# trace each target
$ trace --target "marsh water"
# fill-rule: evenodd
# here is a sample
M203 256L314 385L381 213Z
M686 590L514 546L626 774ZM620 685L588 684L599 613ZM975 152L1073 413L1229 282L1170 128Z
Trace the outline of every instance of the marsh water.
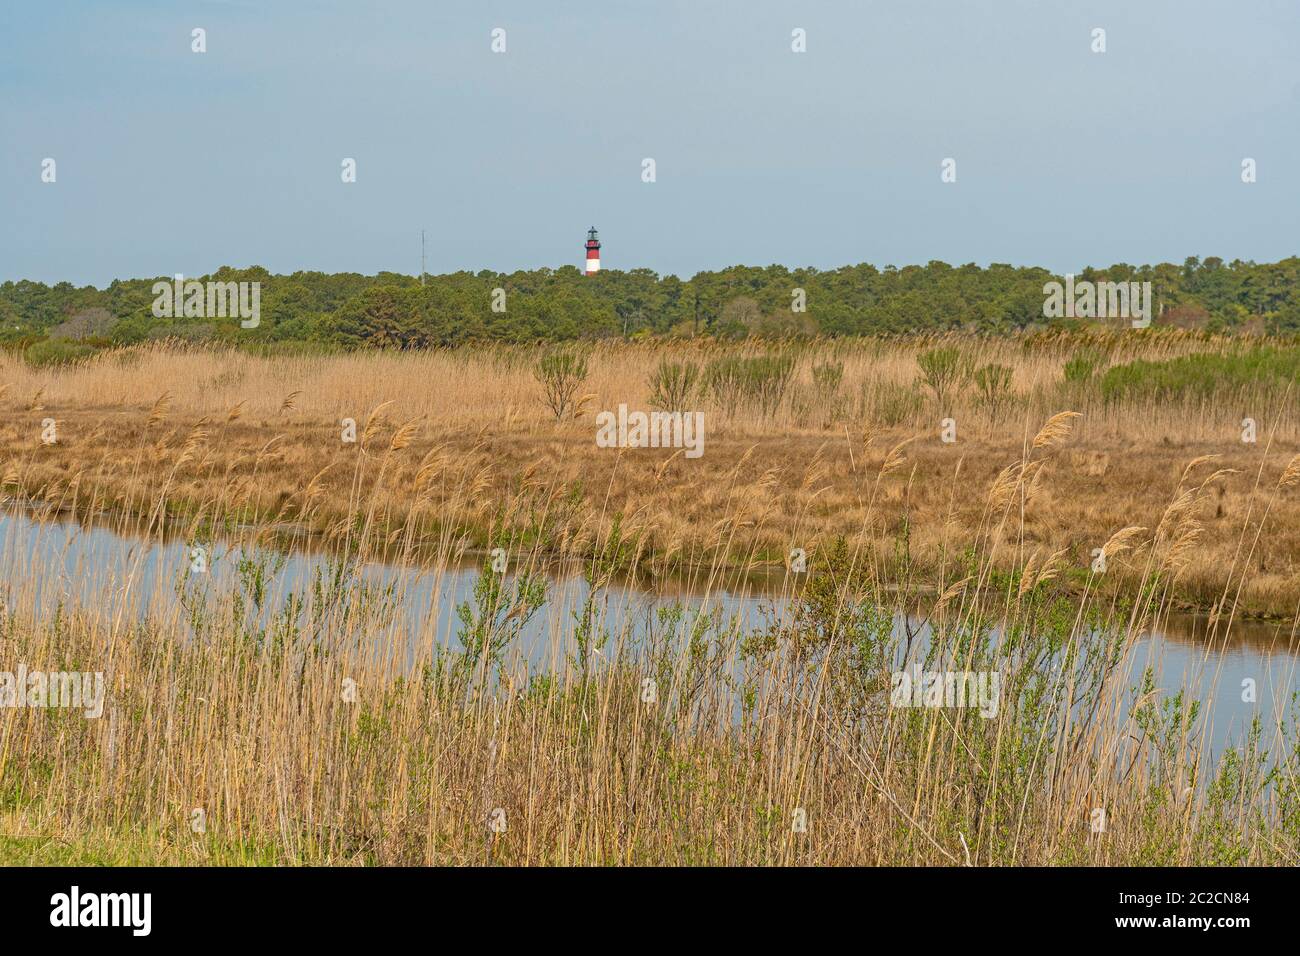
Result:
M18 599L40 621L70 607L110 612L114 617L188 619L183 603L243 591L250 623L267 626L292 598L308 596L324 581L338 582L339 560L327 550L308 546L271 549L218 541L204 547L201 572L197 573L192 545L181 539L137 538L103 525L85 525L69 520L36 520L19 510L0 515L0 593L9 608ZM1172 616L1160 629L1141 634L1129 647L1125 670L1135 684L1148 665L1155 670L1157 687L1166 696L1185 688L1201 703L1210 755L1241 743L1253 719L1260 717L1266 747L1286 716L1296 689L1300 642L1289 623L1234 621L1228 640L1207 638L1207 620L1193 615ZM370 561L350 569L347 585L378 596L389 610L367 629L367 639L404 652L411 661L432 642L458 647L457 605L474 600L474 588L485 563L481 555L433 568ZM780 579L758 579L713 588L706 582L680 580L648 587L629 580L600 589L596 596L600 626L617 640L634 641L668 613L707 614L729 633L750 633L785 618L786 610ZM549 572L546 603L522 627L510 652L533 670L558 669L574 648L555 641L555 635L569 635L590 591L578 571L558 569ZM893 627L900 638L911 619L895 613ZM1254 701L1242 688L1254 681Z

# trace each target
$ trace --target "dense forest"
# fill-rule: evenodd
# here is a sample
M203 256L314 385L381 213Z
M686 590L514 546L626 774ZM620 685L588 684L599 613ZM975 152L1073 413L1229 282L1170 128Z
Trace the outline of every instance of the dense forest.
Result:
M245 343L314 343L327 347L418 348L487 340L507 341L698 334L728 337L818 334L837 336L959 330L995 333L1043 326L1044 284L1059 278L1045 269L995 264L985 267L931 262L924 266L878 268L865 264L829 270L737 266L684 279L643 269L603 271L589 278L572 266L510 273L464 272L420 278L387 272L372 276L307 272L275 276L260 268L223 268L199 281L260 282L260 325L254 329L241 329L238 318L157 318L153 313L153 284L171 277L115 281L105 289L9 280L0 286L0 346L25 351L33 360L71 358L100 348L157 338L214 339ZM1300 332L1300 256L1265 265L1210 257L1154 266L1116 265L1079 271L1077 280L1152 282L1158 323L1213 330L1288 333ZM1052 325L1078 324L1081 320L1054 319Z

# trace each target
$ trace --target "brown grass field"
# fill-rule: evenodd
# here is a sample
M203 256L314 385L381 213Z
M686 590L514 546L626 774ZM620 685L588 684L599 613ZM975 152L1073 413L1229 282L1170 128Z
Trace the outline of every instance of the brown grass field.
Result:
M279 358L159 347L109 353L84 366L43 371L0 359L7 505L47 529L68 516L147 541L225 537L251 549L235 585L196 597L190 579L143 582L130 552L118 588L87 604L37 591L37 580L71 572L37 563L5 596L0 637L4 660L108 675L104 718L33 707L0 711L0 861L21 863L356 864L1295 864L1300 861L1300 744L1283 705L1278 728L1210 760L1204 741L1213 714L1184 694L1159 695L1125 653L1180 606L1212 611L1207 667L1246 612L1276 616L1294 651L1300 620L1300 436L1294 390L1262 383L1225 399L1110 403L1061 375L1078 342L949 339L971 356L1012 366L1014 395L999 415L963 392L943 409L916 384L919 340L806 344L779 408L720 410L704 401L706 451L694 461L670 450L596 448L592 414L622 403L649 409L648 372L663 355L700 359L761 346L597 345L574 411L559 421L542 405L530 348ZM766 564L777 568L784 611L766 627L748 630L716 613L661 618L648 636L606 624L601 601L630 573L647 586L686 575L704 600ZM920 609L933 633L929 659L1002 674L1002 707L991 720L971 710L887 706L896 614ZM493 545L510 551L510 575L483 574L458 628L443 610L415 629L394 623L383 597L349 574L354 561L378 556L437 575ZM533 575L564 553L580 562L592 597L571 620L550 624L542 664L521 652L519 630L538 610ZM263 604L258 582L284 545L324 547L340 574L284 611ZM1178 335L1115 344L1154 359L1239 347L1230 341ZM844 366L836 389L818 389L810 368L831 358ZM806 584L781 569L795 547L812 555ZM1259 443L1240 442L1242 416L1258 419ZM939 441L939 417L957 421L957 443ZM357 420L357 442L341 441L341 419ZM147 587L164 610L137 614ZM1092 548L1104 549L1107 572L1091 573ZM1096 808L1108 812L1105 831L1089 829Z
M617 515L644 535L640 571L662 575L715 565L720 547L740 566L780 566L792 548L813 552L839 535L863 537L878 563L895 552L905 528L910 561L936 571L955 561L943 544L953 530L974 531L985 496L1045 420L1064 410L1080 412L1069 443L1039 469L1017 539L993 560L1008 572L1034 554L1057 555L1065 577L1083 585L1094 550L1126 526L1155 529L1189 462L1197 460L1199 538L1184 553L1174 598L1180 607L1207 610L1232 602L1238 614L1291 618L1300 606L1300 494L1277 494L1277 479L1300 447L1300 388L1199 399L1107 403L1062 379L1062 366L1080 348L1076 339L1033 343L955 338L957 345L977 362L1000 361L1013 368L1012 397L994 417L969 388L940 411L917 381L916 355L937 340L816 343L801 353L786 397L771 414L743 404L729 414L704 400L706 453L693 461L668 449L602 449L594 444L594 413L619 405L650 411L648 373L663 354L703 361L724 347L692 344L597 347L577 396L577 411L560 424L541 402L532 349L504 348L426 353L263 359L236 352L130 350L73 370L41 372L14 361L0 362L6 478L32 497L86 511L150 511L164 486L167 513L185 529L213 499L235 502L240 521L278 526L289 522L336 534L364 482L374 482L374 521L387 533L417 514L416 535L435 541L452 526L469 546L483 547L495 522L527 522L546 512L555 550L583 555ZM1142 349L1121 334L1097 340L1128 358L1158 359L1232 348L1231 340L1170 334ZM843 380L832 394L815 388L809 369L832 358L843 363ZM1111 568L1106 587L1134 577L1145 556L1140 546ZM1246 415L1258 422L1258 442L1242 443L1240 422ZM340 441L343 418L357 421L357 444ZM958 441L940 441L940 420L952 416ZM42 421L57 422L57 444L42 443ZM901 458L879 482L880 466L890 455ZM401 455L382 455L400 431Z

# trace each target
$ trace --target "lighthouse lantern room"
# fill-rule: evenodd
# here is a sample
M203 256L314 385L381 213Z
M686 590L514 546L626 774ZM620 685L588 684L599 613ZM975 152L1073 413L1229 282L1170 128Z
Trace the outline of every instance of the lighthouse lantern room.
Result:
M586 267L585 274L590 275L600 271L600 243L594 226L589 231L586 243Z

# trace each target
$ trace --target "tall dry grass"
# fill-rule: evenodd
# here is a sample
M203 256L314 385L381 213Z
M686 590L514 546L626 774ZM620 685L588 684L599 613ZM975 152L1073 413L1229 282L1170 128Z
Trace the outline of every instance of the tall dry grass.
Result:
M949 336L775 344L698 342L595 345L573 415L557 425L534 373L538 350L494 345L446 352L263 358L239 352L153 346L109 353L81 366L39 371L0 356L0 438L10 490L34 499L145 513L158 488L167 485L165 520L213 519L207 501L228 501L227 521L303 526L327 533L355 505L355 469L380 453L365 431L404 426L412 451L390 461L369 510L387 536L414 520L418 536L437 540L433 524L446 523L484 547L496 520L543 483L555 509L573 514L556 525L551 546L581 556L599 530L579 516L623 513L649 528L645 572L676 575L714 562L713 527L739 513L729 539L749 563L779 567L792 548L809 548L870 524L881 561L905 528L911 560L936 571L943 564L950 523L971 534L980 513L957 488L991 482L1047 416L1064 407L1080 410L1069 446L1046 467L1053 481L1024 528L1027 541L1066 558L1062 579L1080 588L1093 551L1123 525L1155 526L1189 459L1217 455L1201 539L1187 553L1176 603L1209 612L1229 584L1237 591L1241 612L1288 619L1300 604L1300 497L1286 496L1266 514L1262 492L1300 446L1299 390L1263 378L1218 398L1199 395L1104 399L1093 383L1065 378L1065 368L1083 354L1104 362L1233 354L1249 347L1240 340L1178 331L1151 337L1121 332L1000 339ZM661 448L619 452L595 447L593 415L604 408L651 408L651 377L659 361L696 364L775 353L792 360L792 379L777 403L740 401L730 411L702 386L690 401L705 414L706 453L695 461ZM943 407L919 379L918 356L935 349L956 349L973 369L997 363L1011 370L1009 396L994 409L971 384L955 391ZM908 478L880 488L868 513L863 487L893 447L908 442ZM1249 523L1258 543L1247 555L1237 553L1235 531ZM1242 418L1257 422L1258 442L1242 442ZM359 443L342 442L342 420L356 421ZM1137 574L1125 557L1105 585ZM42 443L45 421L56 422L58 443ZM942 441L943 420L953 420L957 442ZM1013 553L994 556L1003 573L1014 569Z
M89 599L36 586L64 570L75 580L91 569L23 564L30 552L4 554L5 567L21 569L3 612L4 658L50 669L104 670L111 688L102 720L62 710L0 709L0 847L6 860L50 862L581 864L1295 864L1300 857L1299 750L1290 723L1211 760L1206 734L1214 715L1185 695L1160 698L1128 652L1165 617L1216 492L1215 461L1186 461L1157 522L1110 528L1102 545L1112 563L1132 562L1121 591L1104 593L1091 572L1077 591L1064 588L1069 557L1030 535L1081 420L1071 413L1044 416L988 482L951 475L934 565L913 561L901 534L884 555L878 541L882 503L914 483L913 445L901 440L874 457L854 453L855 526L814 550L810 576L788 574L771 621L754 627L726 615L721 592L746 590L742 571L762 556L745 530L771 509L772 473L734 461L692 566L700 605L667 611L637 631L603 612L621 574L651 550L654 515L622 508L610 485L581 500L541 467L523 475L500 502L485 496L492 480L475 459L420 445L412 420L429 397L409 396L401 414L363 416L337 501L320 475L297 469L295 523L279 527L284 509L254 508L273 444L223 449L245 418L289 416L330 401L293 377L277 377L279 398L251 397L238 416L216 414L247 382L218 399L182 392L138 410L101 367L71 374L99 376L122 483L121 501L74 471L34 519L51 534L59 511L95 516L143 546L113 554L110 582ZM411 574L446 575L476 538L479 515L510 562L503 575L486 568L462 615L439 605L415 624L400 613L412 579L379 585L361 572L366 561L386 555ZM1003 691L995 718L970 709L893 707L890 673L907 665L1000 673ZM244 547L245 562L218 586L190 572L146 574L146 546L178 529L187 542L210 541L217 528ZM585 588L544 598L573 612L552 617L541 648L522 647L522 625L541 612L540 582L555 541L583 541ZM294 587L275 575L277 549L300 544L317 511L329 515L327 573ZM1270 527L1263 517L1243 523L1207 653L1230 642L1243 572ZM1269 461L1257 504L1272 516L1295 490L1293 462L1274 481ZM825 457L810 463L802 485L815 493L831 466ZM213 356L181 356L179 366L212 371ZM813 508L812 499L788 518L799 529ZM925 627L898 624L902 612L924 615ZM1094 809L1107 811L1104 832L1093 833ZM208 419L175 427L182 410ZM417 367L459 359L415 357Z
M53 407L108 409L149 405L162 393L170 394L176 414L217 416L242 401L250 419L271 421L281 415L284 396L299 391L298 412L327 418L358 417L379 403L392 400L395 417L448 423L459 429L498 428L504 423L544 434L549 421L533 371L539 351L527 346L485 345L445 351L381 352L267 358L230 349L155 344L107 352L88 362L56 369L33 369L16 356L0 354L0 374L11 402L37 401ZM1166 329L1153 337L1127 332L1040 334L1018 338L939 334L892 338L729 343L709 340L598 343L590 347L590 376L585 386L589 409L626 402L635 407L651 408L650 372L661 358L701 364L726 355L789 354L798 361L790 398L772 413L744 403L724 424L741 437L792 431L839 431L842 421L936 429L938 413L967 420L976 429L991 426L975 387L965 386L948 408L938 409L918 379L917 356L932 349L957 348L974 367L1000 363L1012 369L1012 400L1003 415L1014 431L1089 396L1065 379L1065 365L1085 352L1104 367L1140 359L1157 362L1193 355L1228 355L1251 349L1256 340ZM1239 415L1250 412L1282 442L1300 439L1294 390L1281 408L1276 388L1263 383L1219 406L1199 400L1093 404L1079 438L1091 431L1123 441L1198 441L1240 432ZM813 367L830 362L843 364L843 378L831 394L814 386ZM711 408L707 395L698 395L693 407Z

